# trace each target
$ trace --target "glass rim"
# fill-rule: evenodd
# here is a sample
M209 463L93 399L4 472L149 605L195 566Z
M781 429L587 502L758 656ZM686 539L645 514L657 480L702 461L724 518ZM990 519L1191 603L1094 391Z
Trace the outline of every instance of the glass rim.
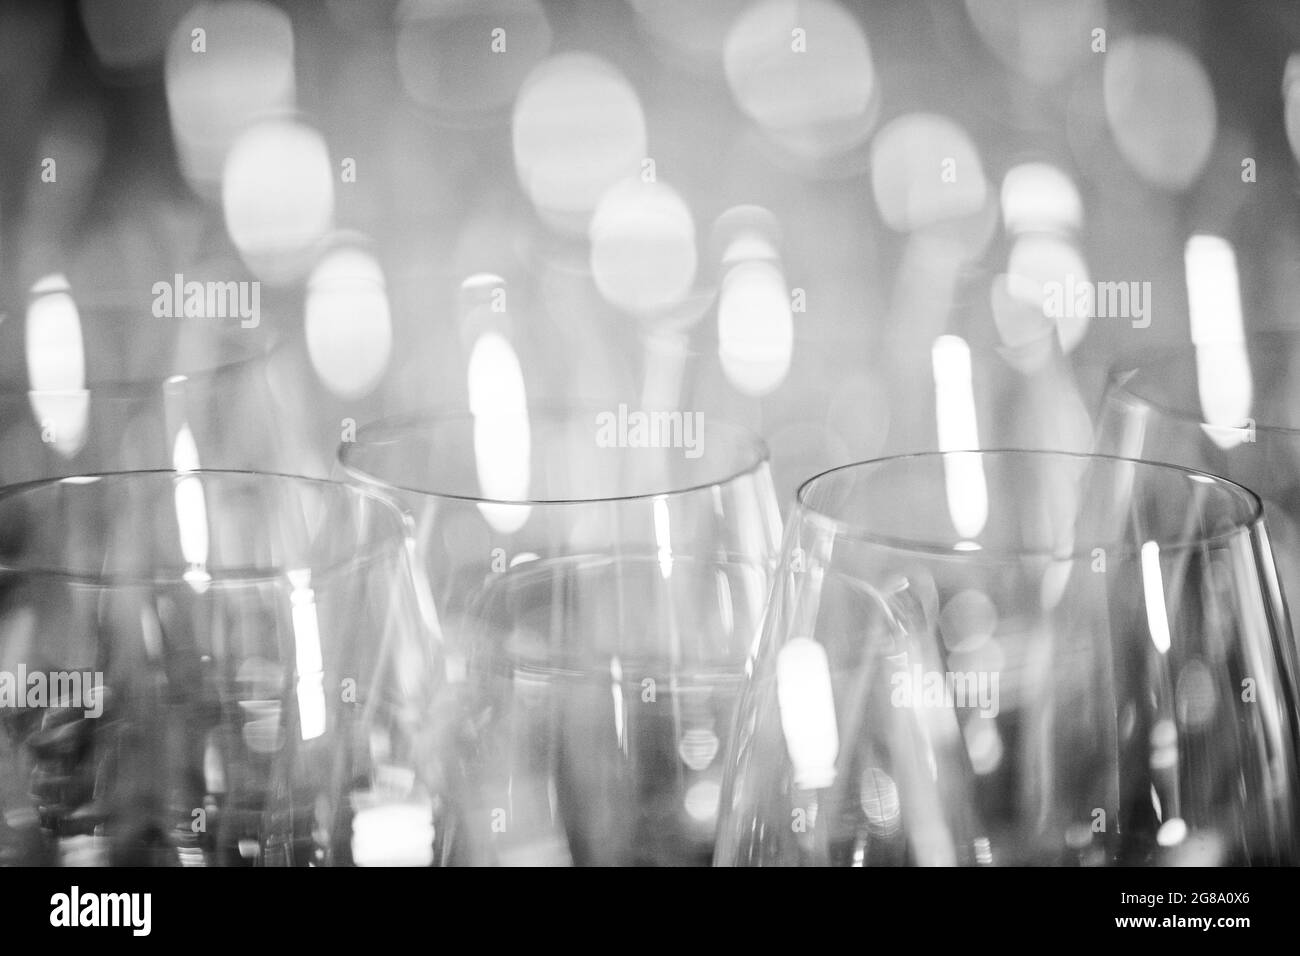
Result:
M374 506L392 522L392 530L398 533L390 544L386 533L359 551L353 551L321 568L310 568L312 581L317 582L368 564L384 548L398 544L404 555L408 528L407 519L391 501L370 489L335 480L276 472L239 469L200 468L192 470L152 469L98 472L33 480L0 487L0 509L18 497L58 485L83 486L109 480L138 482L170 479L174 482L189 476L214 479L252 479L259 483L270 481L298 487L313 487L341 494L354 503L364 501ZM138 587L190 585L184 574L92 573L43 563L28 565L0 558L0 578L11 575L34 579L53 580L93 587ZM206 584L210 588L241 587L286 581L291 567L227 567L203 565L208 577Z
M141 328L187 321L206 324L196 339L201 342L205 337L228 348L233 354L209 363L200 362L190 369L172 368L170 360L164 370L135 375L112 374L107 377L97 377L93 357L86 348L84 332L82 337L85 363L85 380L81 389L36 389L6 382L0 386L0 399L12 400L35 395L87 394L105 400L128 400L190 381L204 382L252 368L284 351L294 336L272 326L263 331L260 322L258 328L243 328L239 324L225 325L210 319L171 319L153 317L147 310L116 296L84 297L68 291L77 307L81 325L110 323L125 328L138 323Z
M1127 557L1139 554L1141 548L1112 542L1075 545L1067 552L1035 547L965 549L868 531L859 524L835 517L807 502L807 497L815 483L841 473L914 461L939 459L955 455L974 455L1045 460L1054 458L1079 462L1100 462L1112 466L1136 466L1161 472L1180 474L1193 481L1218 486L1243 499L1250 509L1245 518L1232 520L1230 528L1212 534L1192 536L1167 543L1154 538L1162 553L1224 542L1260 527L1264 520L1263 500L1246 486L1214 474L1175 464L1089 452L1000 447L915 452L850 462L823 471L802 481L795 492L796 523L807 520L840 536L910 553L953 558L957 560L980 559L1010 560L1043 559L1054 561L1078 560L1092 557L1095 548L1103 548L1108 554Z
M704 429L716 432L721 430L735 437L746 450L740 465L726 469L718 479L653 491L619 495L600 495L587 497L495 498L442 491L394 483L348 460L361 447L382 444L373 440L367 442L363 436L389 430L400 433L391 442L396 443L424 433L426 428L443 423L474 421L475 414L464 406L429 409L381 418L358 428L355 441L341 441L336 454L337 463L349 477L365 485L427 498L495 506L548 507L643 501L677 498L732 484L758 472L770 462L770 451L766 441L754 430L730 421L705 417ZM528 404L527 413L530 422L539 416L559 420L574 418L581 413L599 414L611 410L592 402L543 402Z
M1107 374L1105 400L1149 408L1185 424L1216 430L1221 433L1245 430L1229 426L1217 426L1205 421L1205 416L1197 409L1177 406L1143 393L1134 387L1135 380L1142 380L1162 369L1169 369L1182 362L1195 359L1196 346L1189 342L1182 345L1170 346L1157 353L1153 359L1134 365L1124 365L1111 368ZM1292 437L1300 436L1300 425L1294 426L1271 424L1255 420L1250 427L1253 432ZM1294 330L1257 330L1246 334L1243 341L1248 343L1270 338L1293 339L1300 343L1300 329Z

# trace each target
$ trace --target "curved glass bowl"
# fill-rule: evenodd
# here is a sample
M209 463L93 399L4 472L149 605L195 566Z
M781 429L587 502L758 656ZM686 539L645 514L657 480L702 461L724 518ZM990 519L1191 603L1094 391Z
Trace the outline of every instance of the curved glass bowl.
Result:
M1167 462L1220 475L1251 488L1263 501L1285 585L1291 593L1300 593L1300 332L1259 332L1246 337L1244 343L1161 351L1136 367L1121 367L1112 374L1097 426L1096 451Z
M450 655L459 663L462 761L473 779L473 802L459 831L464 861L477 863L704 864L711 858L721 764L744 662L758 630L779 534L779 515L764 444L748 431L704 419L641 427L624 409L532 408L522 420L453 412L388 421L364 429L340 453L348 477L392 496L414 521L421 572Z
M786 530L783 562L737 719L722 802L716 862L723 865L1116 865L1296 863L1297 853L1296 685L1290 632L1258 499L1236 484L1182 468L1097 456L1019 450L914 455L844 466L805 482Z
M441 776L435 764L436 649L427 640L410 575L405 522L389 502L346 485L261 473L195 471L120 473L74 477L10 487L0 497L0 865L325 865L355 863L432 863L439 859Z

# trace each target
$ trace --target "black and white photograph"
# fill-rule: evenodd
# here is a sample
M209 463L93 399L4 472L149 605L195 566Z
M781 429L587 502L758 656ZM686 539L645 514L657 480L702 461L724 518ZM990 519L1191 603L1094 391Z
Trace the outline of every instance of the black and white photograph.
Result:
M468 931L527 921L481 900L528 898L554 921L615 908L644 935L678 909L715 924L832 925L979 938L1183 941L1198 932L1222 950L1294 927L1291 868L1300 863L1300 2L1263 0L0 0L0 927L119 942L322 940L371 911L370 934ZM818 869L790 881L703 869Z

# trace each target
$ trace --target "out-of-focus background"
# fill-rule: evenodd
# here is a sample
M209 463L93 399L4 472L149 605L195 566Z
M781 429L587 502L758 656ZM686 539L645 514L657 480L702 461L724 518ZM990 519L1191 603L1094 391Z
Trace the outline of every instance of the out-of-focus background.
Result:
M0 2L0 481L37 477L52 467L233 465L329 475L336 446L368 419L434 405L579 399L596 407L669 408L750 424L769 440L780 490L834 463L947 444L1087 446L1105 369L1189 340L1188 278L1204 274L1219 303L1240 297L1246 329L1294 328L1299 297L1300 7L1291 2L968 0L854 3L822 0L328 0L321 2L106 0L61 2ZM1074 293L1087 284L1120 283L1131 298L1090 310ZM1193 234L1224 239L1198 260ZM132 429L136 409L157 422ZM187 314L190 283L203 290Z

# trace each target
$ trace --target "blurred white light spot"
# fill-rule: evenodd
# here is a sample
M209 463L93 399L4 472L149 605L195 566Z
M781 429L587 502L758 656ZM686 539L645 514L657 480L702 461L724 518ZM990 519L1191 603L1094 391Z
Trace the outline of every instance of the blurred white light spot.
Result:
M654 499L652 508L654 531L656 543L657 557L662 577L666 580L671 576L673 565L673 557L671 537L671 522L666 497L660 496Z
M866 140L875 117L876 76L866 37L856 19L840 5L823 0L764 0L749 7L734 22L725 40L724 61L727 79L739 107L779 143L801 154L815 157L839 154Z
M1159 653L1164 654L1170 649L1171 641L1160 561L1159 543L1147 540L1141 547L1141 567L1146 613L1150 637Z
M1175 846L1183 842L1187 835L1188 829L1186 822L1181 818L1175 817L1164 822L1160 827L1157 833L1157 843L1163 847L1170 847Z
M620 658L615 654L610 661L610 691L612 700L614 717L614 732L616 744L621 750L625 744L625 704L623 686L624 679Z
M225 737L228 729L222 728L208 732L205 743L203 758L203 780L208 792L214 794L226 794L227 782L223 749L227 744Z
M980 448L973 390L970 350L965 340L958 336L944 335L937 337L932 347L932 362L935 388L938 447L941 452L952 452L942 457L950 516L958 535L970 543L979 536L987 520L988 512L987 490L981 457L977 454L960 454Z
M792 358L794 339L793 316L789 294L783 273L777 265L769 261L753 260L730 267L723 280L718 305L719 358L728 381L743 394L754 396L764 395L779 387L788 374Z
M1216 135L1217 115L1212 87L1203 66L1192 52L1171 38L1151 36L1127 36L1116 38L1103 58L1103 90L1106 118L1119 151L1138 174L1151 184L1170 189L1185 189L1199 176L1208 158Z
M89 412L89 393L85 388L85 355L79 311L63 275L56 274L45 277L34 284L26 315L26 362L30 387L29 402L43 440L65 457L72 457L84 446Z
M199 455L196 442L190 428L187 423L178 430L173 446L172 460L174 470L181 473L197 471L200 467Z
M776 261L780 260L781 230L779 222L771 211L761 206L753 205L737 205L729 208L714 221L711 242L715 250L720 250L721 262L724 268L746 261L757 259Z
M992 637L999 621L996 607L990 598L981 590L967 589L957 593L944 604L938 623L944 645L952 652L968 652L977 649Z
M1230 449L1244 441L1251 434L1246 426L1253 402L1253 381L1246 347L1236 258L1231 244L1217 236L1198 234L1189 238L1184 252L1191 336L1196 355L1197 385L1206 434L1221 448Z
M231 149L223 172L222 189L223 208L228 233L249 268L268 281L283 281L305 271L312 253L330 228L334 206L333 173L325 141L315 130L295 122L274 120L255 125L241 135Z
M174 492L174 503L181 551L187 565L183 578L196 593L205 593L212 579L206 567L209 548L209 530L203 486L200 477L190 474L200 469L199 453L191 430L187 423L179 429L173 444L172 460L174 470L188 476L177 482Z
M889 226L898 231L910 231L940 222L975 214L985 205L988 188L979 155L973 142L963 129L947 117L925 113L909 113L894 119L878 132L872 146L872 191L882 217Z
M834 783L839 745L838 730L828 658L822 645L810 638L798 637L788 642L777 655L777 692L782 730L793 766L795 786L801 789L823 789Z
M286 739L281 720L282 707L279 700L238 701L244 720L241 735L245 744L253 753L272 754L282 749Z
M1200 345L1243 341L1244 334L1236 258L1231 244L1221 237L1197 233L1188 239L1185 250L1185 271L1188 288L1191 335L1193 344Z
M111 853L112 847L108 837L88 834L75 836L62 836L58 838L57 847L59 855L59 867L105 867L111 865L112 861Z
M1293 155L1300 162L1300 53L1293 53L1288 58L1284 71L1283 84L1284 106L1284 118L1286 134Z
M314 592L310 585L310 570L288 571L288 577L295 583L290 596L295 653L296 693L301 739L305 741L323 736L326 728L326 705L323 685L324 675L318 616Z
M1082 226L1082 202L1076 186L1069 176L1057 167L1046 163L1033 162L1019 165L1009 170L1003 180L1001 198L1003 220L1008 230L1014 233L1033 231L1074 231Z
M1152 748L1159 749L1176 746L1178 735L1176 724L1171 720L1165 718L1156 721L1149 733L1149 738Z
M63 391L83 388L85 383L85 359L79 311L66 283L60 274L37 281L32 290L33 296L26 311L26 354L29 383L33 391Z
M489 418L502 415L519 413L526 409L526 394L522 371L513 347L503 336L495 332L487 332L480 336L472 349L468 365L467 381L470 412L476 417Z
M522 370L512 345L498 333L486 332L475 341L468 364L469 407L474 419L474 443L477 474L482 497L505 502L524 502L528 496L531 466L530 428ZM494 529L503 534L515 533L527 521L530 511L526 504L479 504L479 510Z
M698 780L687 789L684 799L684 806L687 813L694 820L706 823L715 820L720 800L721 788L718 782L713 780Z
M183 578L196 593L205 593L212 578L206 568L209 554L209 528L204 489L201 478L183 468L177 468L183 474L176 482L174 489L174 504L181 552L187 566Z
M1065 841L1068 847L1078 850L1088 847L1093 841L1093 833L1092 826L1088 823L1073 823L1065 831Z
M886 836L897 832L901 824L901 802L897 786L892 778L880 768L872 767L863 771L859 785L859 802L866 817L869 830L878 835Z
M344 398L355 398L367 394L382 378L391 354L392 330L388 298L383 275L378 263L368 253L352 248L341 248L326 255L316 267L309 280L305 309L305 336L311 362L321 380L332 393Z
M718 621L717 634L721 639L730 639L735 631L735 611L731 586L726 572L720 568L716 568L714 578L716 585L716 589L718 612ZM758 539L748 539L744 535L741 540L753 540L753 546L761 551L762 545L758 543ZM720 494L715 485L715 493ZM749 545L742 544L742 548Z
M684 764L692 770L697 771L705 770L711 765L719 750L719 739L714 731L708 727L690 728L684 732L679 743L678 752Z
M433 845L435 830L432 804L425 799L399 803L387 803L359 808L353 817L351 846L353 862L358 866L426 867L433 862Z
M514 107L512 133L516 172L522 187L540 213L559 228L585 232L591 214L604 192L617 181L640 173L646 153L646 125L639 97L624 76L605 60L586 53L567 53L545 60L525 80Z
M978 775L986 775L993 772L1000 765L1004 751L1004 746L995 721L986 719L977 719L968 722L964 728L964 736L972 770Z
M591 267L595 284L607 301L625 310L643 314L663 311L683 300L691 288L697 269L695 225L689 209L678 193L666 185L633 179L617 183L603 195L592 217L589 230Z
M269 4L244 0L228 2L201 2L194 6L175 28L166 50L165 82L169 114L183 172L198 185L214 184L219 180L227 153L240 131L255 120L292 111L295 106L294 36L289 14ZM203 30L204 52L195 51L194 30Z

